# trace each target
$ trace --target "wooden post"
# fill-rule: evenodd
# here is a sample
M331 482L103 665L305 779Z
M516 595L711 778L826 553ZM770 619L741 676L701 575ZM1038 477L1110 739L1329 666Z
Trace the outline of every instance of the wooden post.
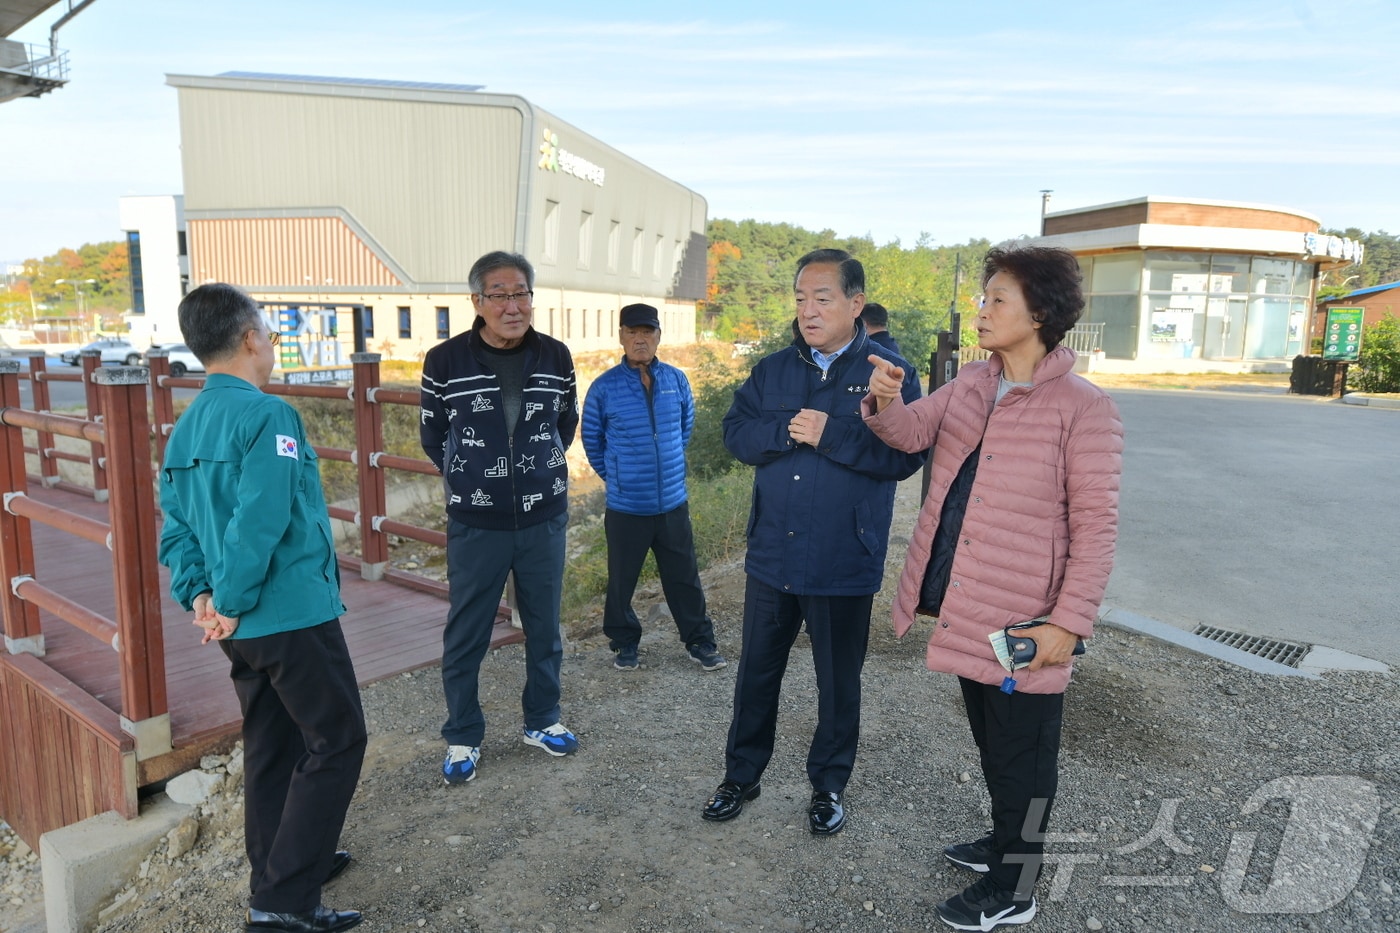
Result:
M382 407L375 397L380 386L380 353L351 353L354 377L352 398L356 440L356 462L359 497L359 527L361 542L361 576L368 580L381 580L388 561L387 536L376 526L387 510L385 471L378 464L378 457L384 451Z
M47 377L47 357L42 349L12 350L11 357L23 356L28 359L33 410L39 412L51 412L50 392ZM55 436L52 432L38 431L36 440L41 480L45 487L52 487L59 482L58 460L50 454L55 448Z
M961 334L960 323L961 316L957 304L961 280L961 253L956 255L952 298L949 307L949 329L937 332L935 353L931 355L928 383L928 394L932 394L940 387L952 381L956 376L959 367ZM931 482L933 464L932 449L922 471L921 492L921 501L927 497Z
M42 657L45 652L38 607L19 597L14 590L18 583L33 577L35 565L30 522L12 513L6 507L0 510L0 590L4 591L0 603L3 607L5 645L10 654L26 653ZM0 493L27 493L27 476L22 428L0 422ZM19 362L15 360L0 360L0 408L20 408Z
M152 479L150 424L146 404L147 368L122 366L102 369L92 375L106 416L106 447L111 483L110 508L117 622L121 656L122 728L136 738L138 762L168 752L172 749L169 723L155 521L156 509Z
M80 357L87 408L87 420L100 423L104 421L100 395L97 390L93 375L102 368L100 351L94 350L81 351ZM102 444L93 443L91 449L92 488L95 501L104 502L108 500L108 495L104 448Z
M168 348L153 348L146 353L148 363L152 402L153 423L152 429L155 440L155 465L157 470L163 465L166 446L175 421L173 401L173 389L163 384L164 378L170 375Z

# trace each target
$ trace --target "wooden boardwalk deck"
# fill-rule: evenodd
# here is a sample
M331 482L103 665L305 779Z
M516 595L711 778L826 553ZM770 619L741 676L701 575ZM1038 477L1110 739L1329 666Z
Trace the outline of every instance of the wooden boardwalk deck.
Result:
M193 766L204 752L230 746L240 732L240 714L223 653L214 644L202 645L191 614L169 599L168 572L161 568L162 618L165 644L167 685L174 753L141 763L140 784L154 783ZM447 605L443 597L387 582L371 582L342 570L342 599L348 610L341 620L361 685L439 662ZM115 611L111 552L103 547L34 522L35 579L92 610L111 617ZM46 647L45 664L85 689L114 712L121 708L117 658L111 648L46 612L41 615ZM107 504L67 492L31 487L31 497L106 522ZM520 640L507 622L498 621L494 643Z

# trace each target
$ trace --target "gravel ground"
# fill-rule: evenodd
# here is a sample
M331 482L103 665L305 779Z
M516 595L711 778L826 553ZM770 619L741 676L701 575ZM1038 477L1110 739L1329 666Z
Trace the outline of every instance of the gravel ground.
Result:
M638 592L638 609L651 609L639 672L617 673L594 618L574 626L563 668L565 721L581 738L578 755L557 760L518 741L523 649L515 645L489 654L481 676L489 725L477 780L449 788L440 781L442 690L436 667L391 678L363 691L371 737L362 779L342 840L357 860L324 894L329 906L364 910L366 930L517 931L890 931L942 929L933 906L974 880L942 859L943 845L976 837L989 825L988 807L955 681L922 668L925 626L898 642L889 631L886 600L879 599L866 669L862 737L842 834L818 839L806 832L805 750L815 722L815 684L805 638L799 640L784 688L777 749L760 798L729 824L707 824L698 813L720 778L742 614L743 570L736 564L706 571L707 592L729 668L707 675L684 655L655 590ZM1321 680L1264 677L1105 625L1078 666L1067 699L1059 794L1034 929L1161 931L1395 930L1400 918L1400 756L1393 733L1400 716L1400 678L1332 673ZM104 912L101 931L240 930L246 887L237 777L202 809L194 848L173 858L165 843ZM40 901L37 861L0 831L11 927ZM903 553L897 526L891 571Z

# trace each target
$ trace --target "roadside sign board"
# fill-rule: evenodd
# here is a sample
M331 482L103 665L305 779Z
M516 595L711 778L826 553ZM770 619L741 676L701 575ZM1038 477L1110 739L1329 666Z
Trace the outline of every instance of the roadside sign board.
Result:
M1322 357L1329 360L1356 361L1359 355L1363 322L1364 308L1328 308L1323 338Z
M284 370L284 382L288 385L303 385L319 383L342 382L348 382L353 380L353 369L329 367L325 368L306 368L290 370Z

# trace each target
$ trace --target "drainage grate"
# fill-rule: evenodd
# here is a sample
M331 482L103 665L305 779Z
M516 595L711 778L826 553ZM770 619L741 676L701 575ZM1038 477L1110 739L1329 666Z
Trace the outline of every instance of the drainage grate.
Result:
M1310 649L1310 645L1289 642L1234 632L1205 625L1197 625L1194 634L1260 657L1291 667L1297 668Z

